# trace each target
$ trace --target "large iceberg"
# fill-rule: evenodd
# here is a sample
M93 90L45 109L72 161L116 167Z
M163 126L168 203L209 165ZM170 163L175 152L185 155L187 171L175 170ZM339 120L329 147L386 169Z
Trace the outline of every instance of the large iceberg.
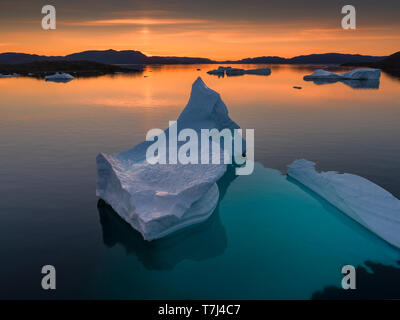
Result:
M145 240L151 240L163 237L181 228L206 220L214 210L218 202L219 194L216 182L223 176L227 168L227 164L179 164L150 164L146 158L146 151L153 141L145 141L131 149L117 154L106 154L102 153L97 156L97 164L98 178L96 195L104 200L126 221L135 229L140 232ZM182 129L190 128L199 133L201 129L230 129L232 133L240 127L229 118L227 109L219 94L206 86L199 77L193 84L190 98L188 103L177 120L175 128L178 134ZM164 131L168 147L169 137L175 130L172 126ZM221 158L228 152L221 147ZM201 145L199 151L199 156L205 146ZM176 147L181 146L179 141ZM210 151L213 146L209 145ZM210 140L210 144L215 143Z
M333 80L379 80L381 73L381 69L363 68L358 68L360 69L355 69L349 72L343 73L335 73L320 69L317 69L313 74L304 76L304 80L308 81L309 80L316 80L320 79Z
M334 171L324 172L318 173L315 169L315 163L304 159L297 160L288 166L288 175L313 191L346 214L385 240L392 245L400 248L400 201L387 191L370 181L360 176L346 173L341 174Z

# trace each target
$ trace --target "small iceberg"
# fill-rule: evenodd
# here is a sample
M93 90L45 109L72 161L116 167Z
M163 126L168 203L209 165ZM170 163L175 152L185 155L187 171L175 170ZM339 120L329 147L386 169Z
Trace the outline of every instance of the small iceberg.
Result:
M74 79L75 78L71 75L67 73L61 73L57 72L57 73L53 75L45 76L45 80L47 81L60 82L68 82Z
M387 191L370 181L360 176L346 173L341 174L334 171L324 172L319 173L315 169L315 163L304 159L298 160L287 166L288 170L288 175L313 191L343 212L386 241L396 247L400 248L400 201Z
M218 69L208 71L207 73L213 75L224 75L225 73L226 67L219 66Z
M339 74L320 69L317 69L313 74L304 76L304 81L317 80L380 80L381 71L380 69L364 68L358 68L360 69L355 69L349 72L343 73L339 73Z
M248 70L235 68L231 68L226 70L226 74L229 76L240 75L248 74L259 75L269 75L271 74L271 70L268 68L264 68L252 69Z
M4 78L17 77L20 75L16 73L12 73L14 74L5 74L7 75L3 74L0 74L0 78Z
M239 68L233 68L229 66L227 67L219 66L218 69L208 71L207 73L210 74L214 75L223 76L226 74L228 76L235 76L248 74L261 75L270 75L272 71L268 68L263 68L253 69L247 70Z
M160 238L180 229L206 220L212 213L217 205L219 197L219 190L216 183L224 174L227 169L227 164L185 164L150 164L146 159L146 150L154 141L145 141L131 149L117 154L108 154L102 153L97 156L97 169L98 177L96 195L105 201L127 222L135 229L140 232L145 240L152 240ZM240 127L229 118L227 108L218 93L208 88L199 77L193 84L189 102L180 115L176 123L176 129L177 133L186 128L190 128L199 133L201 129L228 129L232 131ZM164 131L168 144L170 133L173 134L172 126ZM225 156L222 146L220 157Z

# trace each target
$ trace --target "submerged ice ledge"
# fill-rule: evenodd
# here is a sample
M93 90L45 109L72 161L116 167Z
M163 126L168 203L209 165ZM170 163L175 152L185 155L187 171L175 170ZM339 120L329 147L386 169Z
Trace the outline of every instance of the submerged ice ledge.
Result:
M98 179L96 195L104 200L126 221L134 228L141 233L145 240L158 239L184 227L206 220L214 210L218 202L219 192L216 182L222 177L227 168L227 164L151 164L147 161L146 154L147 149L153 142L145 141L131 149L117 154L99 154L97 158L97 165ZM198 131L202 129L228 129L232 131L240 127L228 117L228 111L219 94L206 86L200 77L193 84L190 98L188 103L177 120L177 131L188 128ZM163 132L169 141L170 127ZM223 148L221 148L220 157L225 155Z
M296 180L316 193L343 212L383 239L394 246L400 248L400 201L387 191L370 181L360 176L346 173L341 174L333 171L319 173L315 169L315 163L304 159L297 160L288 166L288 175Z

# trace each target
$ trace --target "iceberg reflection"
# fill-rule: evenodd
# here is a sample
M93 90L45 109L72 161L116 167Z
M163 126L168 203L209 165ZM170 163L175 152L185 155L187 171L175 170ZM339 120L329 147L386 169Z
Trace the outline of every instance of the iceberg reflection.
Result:
M226 232L219 215L219 204L225 195L230 184L236 177L234 166L228 166L227 170L223 177L217 183L219 188L220 196L217 207L209 219L202 223L179 231L164 238L156 240L150 242L143 240L142 236L127 223L103 200L99 200L97 205L103 234L103 241L106 246L112 247L120 243L125 249L128 254L135 254L146 269L153 270L159 270L172 269L180 262L186 259L198 261L215 257L221 255L227 247L227 239Z
M340 82L354 89L379 89L380 84L380 80L379 79L359 80L353 80L333 79L316 79L312 80L314 84L320 85L331 84L335 83Z

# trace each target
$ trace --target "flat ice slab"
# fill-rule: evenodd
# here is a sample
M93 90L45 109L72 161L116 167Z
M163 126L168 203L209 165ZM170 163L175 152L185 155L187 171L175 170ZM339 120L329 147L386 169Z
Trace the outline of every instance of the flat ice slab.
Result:
M313 74L304 76L304 80L308 81L309 80L317 80L321 79L336 80L379 80L381 73L381 69L363 68L358 68L360 69L355 69L349 72L343 73L335 73L327 71L321 69L317 69Z
M394 246L400 248L400 201L387 191L370 181L360 176L346 173L341 174L334 171L324 172L318 173L315 169L315 163L303 159L297 160L287 166L288 170L288 175L301 183L316 193L346 214L383 239Z
M45 76L45 80L48 81L59 81L57 80L63 81L61 80L68 81L73 80L74 78L73 76L67 73L58 73L57 71L57 73L53 75Z
M222 164L150 164L146 159L146 151L153 141L145 141L131 149L117 154L106 154L102 153L97 156L97 166L98 178L96 195L104 200L126 221L134 228L140 232L145 240L151 240L163 237L181 228L206 220L213 212L218 202L219 192L216 181L220 179L227 169L227 165ZM190 98L188 103L177 120L177 133L186 128L191 128L198 132L202 129L239 129L238 125L229 118L228 111L219 94L206 86L199 77L193 84ZM172 132L170 127L164 131L167 143ZM221 149L221 155L225 151Z

